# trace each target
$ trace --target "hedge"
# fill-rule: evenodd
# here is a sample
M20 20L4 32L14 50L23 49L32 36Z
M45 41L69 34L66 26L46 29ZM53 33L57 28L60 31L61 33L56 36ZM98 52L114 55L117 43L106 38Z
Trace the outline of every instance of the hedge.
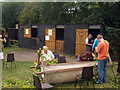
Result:
M120 29L113 28L111 27L107 27L106 25L105 32L106 30L105 37L104 38L109 42L110 46L110 50L109 51L112 58L116 60L119 60L120 58L119 51L120 53Z

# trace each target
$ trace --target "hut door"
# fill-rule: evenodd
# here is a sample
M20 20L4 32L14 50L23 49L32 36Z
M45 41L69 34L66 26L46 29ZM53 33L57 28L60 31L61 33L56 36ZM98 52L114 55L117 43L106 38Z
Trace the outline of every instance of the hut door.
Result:
M53 52L55 52L55 29L54 28L52 29L46 29L45 40L45 44L48 48L50 50Z
M86 51L85 39L87 38L88 34L88 29L76 29L76 44L75 55L77 56Z

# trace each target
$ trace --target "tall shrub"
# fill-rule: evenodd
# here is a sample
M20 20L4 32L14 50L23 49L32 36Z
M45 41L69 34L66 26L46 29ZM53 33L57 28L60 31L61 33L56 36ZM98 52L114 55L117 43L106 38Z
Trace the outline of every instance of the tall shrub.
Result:
M108 40L108 41L110 45L110 51L109 49L111 57L115 60L119 60L120 58L119 54L120 50L120 29L113 28L111 27L107 27L106 25L106 30L105 39Z

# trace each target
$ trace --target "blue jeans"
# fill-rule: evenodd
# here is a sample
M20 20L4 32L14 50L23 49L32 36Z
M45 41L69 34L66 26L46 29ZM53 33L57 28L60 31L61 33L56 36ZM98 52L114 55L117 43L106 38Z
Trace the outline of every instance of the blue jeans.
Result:
M102 60L98 60L98 83L103 83L103 78L104 80L105 84L107 81L107 77L106 79L107 75L107 64L108 58L106 58Z

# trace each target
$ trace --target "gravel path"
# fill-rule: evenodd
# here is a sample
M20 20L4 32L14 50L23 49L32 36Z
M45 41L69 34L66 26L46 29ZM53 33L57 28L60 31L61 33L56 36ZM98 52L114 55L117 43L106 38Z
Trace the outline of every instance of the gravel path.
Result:
M14 51L10 53L14 53L15 57L15 60L18 61L35 61L37 59L37 55L36 55L35 51ZM5 57L6 60L7 56L7 54Z
M37 58L36 52L33 50L29 51L14 51L10 53L14 53L15 57L15 60L18 61L35 61ZM77 58L73 56L66 56L66 61L69 62L77 62ZM7 56L7 54L5 57L6 60ZM60 54L60 56L61 56L61 55Z

